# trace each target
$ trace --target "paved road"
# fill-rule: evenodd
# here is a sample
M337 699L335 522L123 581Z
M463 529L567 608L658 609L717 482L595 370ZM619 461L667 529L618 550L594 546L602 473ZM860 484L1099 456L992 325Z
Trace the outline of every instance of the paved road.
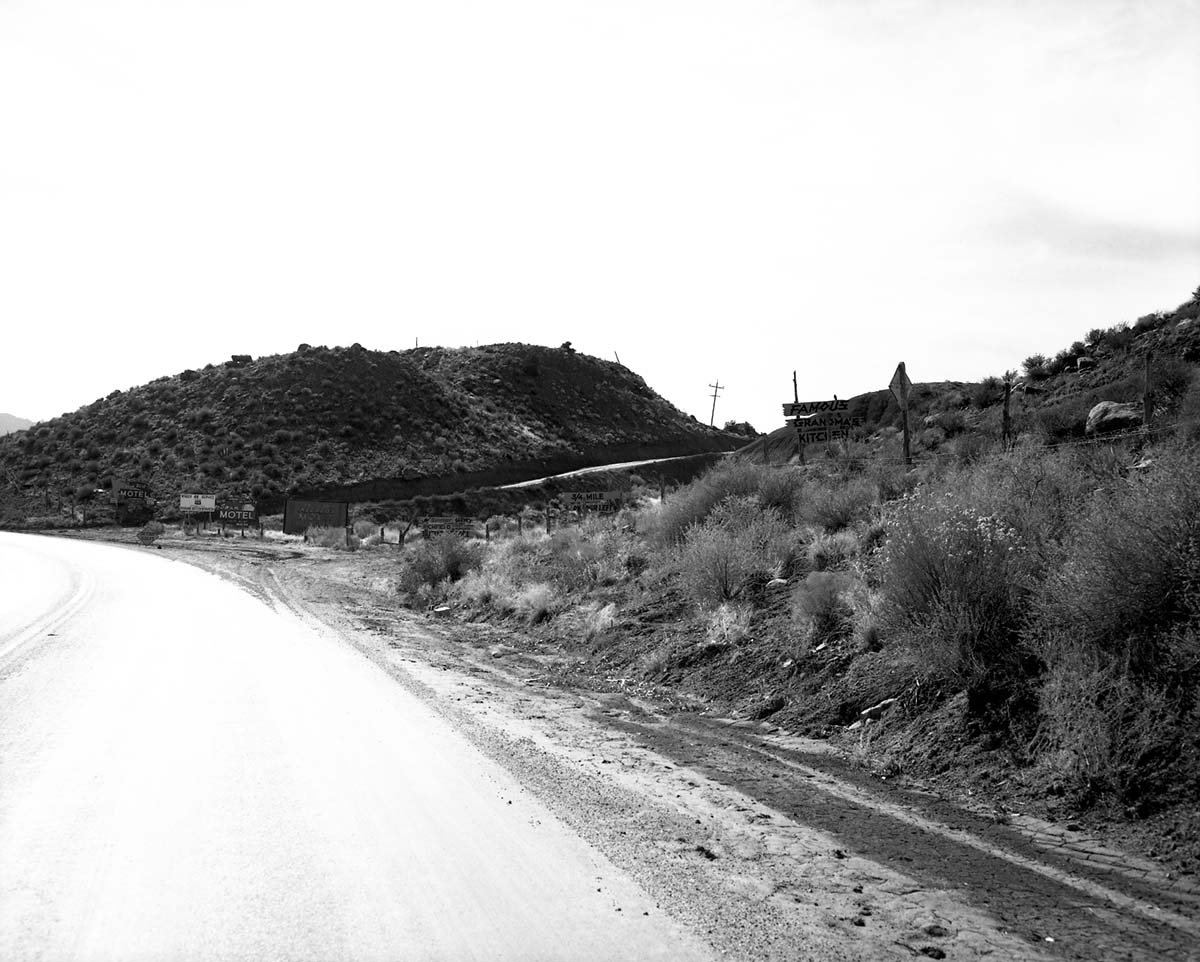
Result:
M707 959L707 949L660 912L638 887L436 716L357 652L205 573L155 553L79 542L0 534L0 959L273 959Z

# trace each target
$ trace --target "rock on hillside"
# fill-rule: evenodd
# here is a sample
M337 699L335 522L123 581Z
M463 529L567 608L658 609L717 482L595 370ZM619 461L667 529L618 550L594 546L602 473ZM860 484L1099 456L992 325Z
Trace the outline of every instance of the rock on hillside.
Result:
M641 377L621 365L567 350L507 343L462 349L429 348L381 352L354 345L348 348L300 347L296 352L251 360L242 355L225 364L182 373L100 399L76 411L0 440L0 485L7 483L7 500L82 498L115 478L146 483L163 500L182 490L214 491L230 498L252 497L271 505L290 493L346 492L347 485L364 488L363 497L393 497L523 479L559 470L617 461L732 449L739 441L680 412L648 387Z

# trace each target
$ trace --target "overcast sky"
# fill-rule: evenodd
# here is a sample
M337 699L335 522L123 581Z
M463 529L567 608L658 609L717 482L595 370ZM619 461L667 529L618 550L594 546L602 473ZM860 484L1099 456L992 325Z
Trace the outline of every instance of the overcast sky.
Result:
M0 411L44 420L111 392L237 354L287 353L302 342L382 349L520 341L618 357L672 403L708 422L713 381L724 385L715 416L776 428L796 369L803 401L884 388L900 359L914 380L973 379L1002 372L1035 351L1051 354L1087 332L1182 303L1200 283L1200 5L1199 0L796 0L421 0L204 0L0 0Z

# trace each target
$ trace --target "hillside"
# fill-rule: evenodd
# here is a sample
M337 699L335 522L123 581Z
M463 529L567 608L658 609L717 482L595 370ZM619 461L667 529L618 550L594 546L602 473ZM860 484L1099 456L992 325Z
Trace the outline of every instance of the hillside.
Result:
M1014 388L1010 402L1013 437L1059 442L1085 438L1088 412L1101 401L1141 404L1148 359L1153 397L1153 427L1187 433L1200 417L1200 388L1193 386L1193 376L1200 363L1200 287L1191 298L1173 310L1153 312L1129 323L1092 331L1051 358L1033 354L1013 376ZM974 382L945 381L914 384L910 401L911 450L915 459L946 455L969 457L980 442L1000 438L1004 389L1001 375ZM847 446L830 445L830 453L857 458L899 457L901 453L902 413L890 391L885 388L850 398L846 414L865 419ZM795 431L785 425L739 449L748 460L784 463L797 456ZM820 456L826 446L809 445L805 456Z
M332 493L354 497L402 497L512 481L592 464L732 449L738 441L679 412L624 366L571 351L512 343L460 349L422 348L400 352L302 346L294 353L251 359L243 357L201 370L188 370L127 391L115 391L77 411L0 439L0 473L11 514L27 512L34 506L84 501L113 480L147 483L156 499L167 503L180 490L214 491L231 499L253 498L270 509L290 493Z
M4 435L30 427L34 422L6 413L0 413L0 435Z

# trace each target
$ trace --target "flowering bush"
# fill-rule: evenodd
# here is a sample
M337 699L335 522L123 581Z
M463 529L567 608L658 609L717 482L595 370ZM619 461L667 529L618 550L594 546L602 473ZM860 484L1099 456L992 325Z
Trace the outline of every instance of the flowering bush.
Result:
M904 636L924 655L933 672L953 675L972 687L1013 658L1029 586L1029 565L1025 546L1012 525L963 502L953 493L931 494L922 492L904 497L887 508L883 519L889 535L879 557L883 598L882 624L888 633Z

